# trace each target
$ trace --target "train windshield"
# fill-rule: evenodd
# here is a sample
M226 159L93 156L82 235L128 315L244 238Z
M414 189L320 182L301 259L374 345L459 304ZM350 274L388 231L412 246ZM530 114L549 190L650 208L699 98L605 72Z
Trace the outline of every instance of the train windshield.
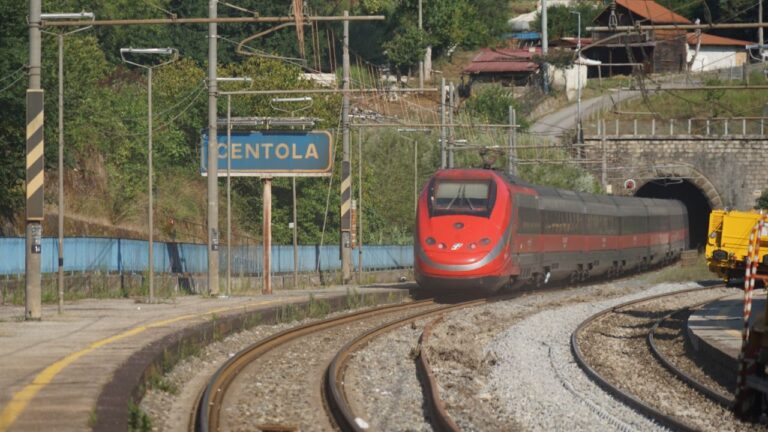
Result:
M489 216L495 200L495 182L488 180L437 180L431 188L430 211L432 216L461 214L481 216Z

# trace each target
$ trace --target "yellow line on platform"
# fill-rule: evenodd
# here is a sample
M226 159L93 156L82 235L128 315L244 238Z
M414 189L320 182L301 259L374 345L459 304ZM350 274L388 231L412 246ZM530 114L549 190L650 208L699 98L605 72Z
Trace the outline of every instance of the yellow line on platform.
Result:
M217 313L257 306L261 306L279 302L278 300L269 300L210 310L200 314L189 314L141 326L135 327L124 332L93 343L83 350L69 354L60 360L48 366L34 378L32 382L16 393L8 404L0 413L0 432L4 432L9 429L27 407L31 400L65 368L93 350L123 339L143 332L151 328L162 327L180 321Z

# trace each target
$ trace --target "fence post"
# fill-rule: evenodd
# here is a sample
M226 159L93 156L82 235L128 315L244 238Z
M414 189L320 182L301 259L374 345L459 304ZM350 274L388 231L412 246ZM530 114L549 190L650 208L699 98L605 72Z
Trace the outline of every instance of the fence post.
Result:
M688 135L691 135L692 131L692 119L689 118L688 121Z
M742 121L742 135L746 135L746 118L743 118ZM746 66L746 63L745 64Z
M674 135L674 122L675 120L671 118L670 121L670 136Z
M615 135L618 136L619 136L619 118L615 119Z
M655 135L655 131L656 127L655 122L655 118L656 117L652 118L651 127L651 135Z
M706 121L706 135L709 136L710 134L710 121L708 118Z
M760 121L760 134L761 136L764 135L764 118L761 118Z
M728 135L729 134L728 127L728 119L724 119L724 135Z
M636 117L633 121L633 135L637 136L637 120Z

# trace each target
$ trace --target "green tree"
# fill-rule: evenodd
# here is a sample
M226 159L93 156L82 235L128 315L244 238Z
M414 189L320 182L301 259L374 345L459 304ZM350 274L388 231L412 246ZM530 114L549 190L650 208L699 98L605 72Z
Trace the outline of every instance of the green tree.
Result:
M578 17L572 12L579 12L581 17L581 33L582 37L588 37L587 26L593 25L593 21L605 8L589 1L580 1L571 6L560 5L548 6L547 12L548 37L551 39L556 39L564 37L576 37L578 34ZM539 12L532 24L532 30L537 31L541 31L541 15Z
M391 41L384 42L385 54L398 73L399 74L406 72L409 67L417 63L423 58L426 46L425 37L424 33L416 27L412 25L407 25L402 33L396 34Z
M758 209L768 209L768 189L767 189L762 192L762 193L756 200L755 208Z
M517 121L521 126L521 130L528 129L528 123L520 111L520 104L515 99L510 89L497 85L488 85L480 86L464 104L465 110L472 116L479 121L498 124L508 123L509 119L509 107L512 106L518 111Z

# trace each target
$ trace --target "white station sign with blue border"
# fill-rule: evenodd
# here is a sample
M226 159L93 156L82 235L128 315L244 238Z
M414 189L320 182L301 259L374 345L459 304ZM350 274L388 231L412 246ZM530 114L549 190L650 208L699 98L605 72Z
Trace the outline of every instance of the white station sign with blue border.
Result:
M229 152L231 168L228 172L233 176L279 177L279 176L330 176L333 168L332 135L327 131L268 131L232 132L229 138L231 145L228 146L228 138L226 132L217 134L218 160L218 177L227 177L227 165ZM204 131L201 142L201 174L207 177L208 165L208 134Z

